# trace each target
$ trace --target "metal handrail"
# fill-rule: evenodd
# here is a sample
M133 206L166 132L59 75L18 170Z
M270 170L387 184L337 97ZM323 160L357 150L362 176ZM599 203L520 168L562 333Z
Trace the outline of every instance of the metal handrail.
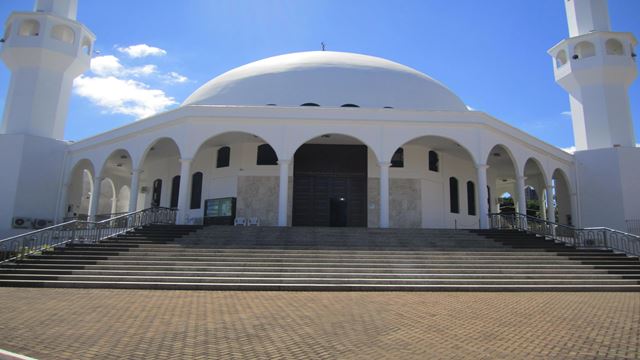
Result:
M640 256L640 236L604 227L584 228L578 228L566 225L556 223L532 216L519 213L506 214L500 213L489 213L490 227L494 229L513 229L535 234L556 241L572 246L583 248L595 248L608 249L634 256Z
M0 240L0 263L23 259L26 255L41 253L54 247L71 243L94 243L103 239L126 232L145 225L154 224L175 224L177 209L154 207L117 216L97 222L74 220Z

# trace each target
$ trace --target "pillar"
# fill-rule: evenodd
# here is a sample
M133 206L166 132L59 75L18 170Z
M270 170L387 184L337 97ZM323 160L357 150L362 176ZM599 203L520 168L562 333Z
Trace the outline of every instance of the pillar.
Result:
M289 171L289 167L292 160L278 160L279 168L279 187L278 210L278 226L283 227L287 227L288 213L288 197Z
M137 211L137 205L139 189L139 179L141 170L137 169L133 169L131 175L130 193L129 204L128 212L133 212Z
M525 189L525 183L526 177L522 176L517 176L516 179L516 185L517 189L516 190L518 202L518 209L517 211L521 214L526 215L527 213L526 209L527 209Z
M68 201L70 185L72 185L69 182L65 182L62 188L59 201L59 205L57 208L58 213L56 215L56 222L61 224L64 220L68 215L68 211L69 201Z
M476 167L477 171L478 193L479 208L480 226L481 229L489 229L489 217L488 219L489 211L488 199L487 184L487 170L489 166L485 164L477 164Z
M185 224L189 207L189 195L188 197L191 169L191 165L192 159L180 159L181 168L180 175L180 180L178 200L178 215L176 221L179 224Z
M380 170L380 219L379 224L380 228L389 228L389 168L391 164L390 162L379 162Z
M572 223L571 225L575 227L579 227L580 225L578 213L578 206L577 193L573 192L572 194L571 192L571 211Z
M92 192L90 200L90 204L88 218L89 216L89 221L95 221L95 217L97 214L101 189L101 182L105 179L102 177L95 177L94 180Z
M547 200L546 217L547 221L553 222L555 223L556 222L555 213L555 207L553 199L553 186L547 186L546 188Z

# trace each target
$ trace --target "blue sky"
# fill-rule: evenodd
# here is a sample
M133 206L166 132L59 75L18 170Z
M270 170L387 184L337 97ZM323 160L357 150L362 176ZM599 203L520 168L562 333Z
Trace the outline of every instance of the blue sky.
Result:
M79 19L97 35L94 66L77 81L71 101L65 137L70 140L78 140L133 121L138 117L178 106L188 95L210 79L230 69L262 58L285 53L320 49L320 42L325 41L329 50L363 53L386 58L415 68L442 82L461 97L471 107L483 111L559 147L570 147L573 143L570 118L562 113L569 110L568 96L554 81L551 59L545 52L568 35L563 0L520 1L508 0L457 0L376 1L368 0L134 0L79 0ZM613 31L629 31L640 37L640 0L609 0L609 8ZM0 18L6 19L12 10L32 10L33 0L1 0ZM630 90L631 107L635 123L636 134L640 134L640 86L637 80ZM0 97L4 99L9 82L9 71L3 66L0 70Z

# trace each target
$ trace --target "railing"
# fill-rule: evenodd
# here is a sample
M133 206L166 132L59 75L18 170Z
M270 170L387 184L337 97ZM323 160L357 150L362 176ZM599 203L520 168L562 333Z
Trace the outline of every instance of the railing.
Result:
M627 232L632 234L639 235L640 237L640 219L633 219L631 220L626 220Z
M0 263L10 261L19 260L30 254L37 254L57 246L73 243L94 243L103 239L149 224L174 224L176 219L176 209L155 207L121 215L97 222L74 220L46 228L0 240Z
M550 239L564 243L568 245L583 248L603 248L621 252L634 256L640 256L640 236L624 232L603 227L593 228L577 228L570 226L559 224L535 217L518 213L510 214L495 213L489 214L490 222L490 227L494 229L512 229L529 232Z

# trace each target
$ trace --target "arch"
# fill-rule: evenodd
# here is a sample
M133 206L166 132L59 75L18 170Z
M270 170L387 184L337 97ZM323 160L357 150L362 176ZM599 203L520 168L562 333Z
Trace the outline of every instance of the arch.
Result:
M123 168L121 172L125 172L130 173L132 169L133 165L133 161L131 155L128 150L122 148L118 148L110 153L104 161L101 167L99 172L100 176L108 176L108 172L114 168Z
M556 65L558 68L566 64L568 60L566 51L563 49L557 53L557 54L555 58L556 60Z
M197 172L192 175L191 190L190 209L201 209L202 196L203 176L203 172Z
M306 103L304 103L299 106L306 106L319 107L320 105L316 103L308 102Z
M571 226L575 224L575 214L573 214L575 207L573 203L574 200L572 194L571 184L567 175L562 169L557 168L553 171L552 178L554 189L556 213L558 223Z
M91 39L87 37L84 37L81 44L82 52L86 54L87 55L91 55L91 51L92 43Z
M155 139L148 144L140 157L140 163L135 168L140 169L151 152L155 150L158 145L163 146L173 146L177 150L177 154L178 158L181 158L182 151L179 146L177 142L172 138L168 137L161 137Z
M524 202L526 199L520 199L520 193L517 188L517 177L520 173L518 168L517 159L510 148L503 144L496 144L490 150L487 155L485 162L488 166L487 173L487 183L491 190L490 193L494 195L490 200L490 207L491 211L495 211L505 208L505 203L502 196L505 193L518 195L518 199L512 198L515 206L515 200Z
M450 207L450 212L453 213L457 214L460 212L459 193L459 188L458 181L456 177L450 177L449 180Z
M66 43L73 44L75 40L75 34L74 30L70 27L66 25L62 24L57 25L53 26L50 36L54 39L61 41Z
M358 108L361 106L354 104L349 103L341 105L341 107L352 108Z
M68 176L68 188L65 203L65 214L63 217L68 220L79 218L85 220L88 216L91 198L93 191L93 186L95 173L94 166L91 160L85 158L77 161L72 168Z
M623 43L616 39L611 38L613 39L608 39L605 43L606 53L609 55L624 55L625 53Z
M308 135L301 139L291 144L291 156L293 156L301 146L307 143L316 139L323 138L329 138L336 135L346 137L356 141L367 146L368 149L372 151L377 161L380 161L381 157L380 157L376 147L372 146L370 141L365 140L360 136L356 134L348 133L344 131L329 131L331 132L315 133Z
M277 159L280 159L280 151L275 147L264 137L252 132L241 130L231 130L227 131L223 131L209 136L200 142L193 153L193 159L207 146L214 146L219 147L228 146L231 144L245 142L255 142L267 145L275 152Z
M495 143L490 149L486 156L484 163L488 165L493 156L494 158L497 150L504 152L500 155L507 155L509 159L513 165L516 172L519 168L519 164L518 159L515 155L511 148L503 143Z
M547 174L540 160L533 156L528 158L525 162L522 172L526 178L533 171L539 171L542 179L542 183L540 184L542 187L546 187L551 184L548 184L548 179ZM532 169L532 164L536 167Z
M592 42L586 41L581 41L575 45L573 58L575 59L579 59L591 57L595 56L596 53L595 46Z
M477 158L464 144L465 142L462 138L458 139L455 138L449 134L444 135L431 132L423 134L417 135L417 137L414 131L412 134L390 145L389 149L393 149L394 153L397 148L403 147L410 143L418 141L423 142L428 142L429 139L435 142L446 142L453 146L450 147L460 150L470 158L473 163L477 163ZM439 151L436 148L435 151Z
M18 33L18 35L27 37L34 36L39 36L40 30L40 23L38 20L32 19L26 19L21 22Z

